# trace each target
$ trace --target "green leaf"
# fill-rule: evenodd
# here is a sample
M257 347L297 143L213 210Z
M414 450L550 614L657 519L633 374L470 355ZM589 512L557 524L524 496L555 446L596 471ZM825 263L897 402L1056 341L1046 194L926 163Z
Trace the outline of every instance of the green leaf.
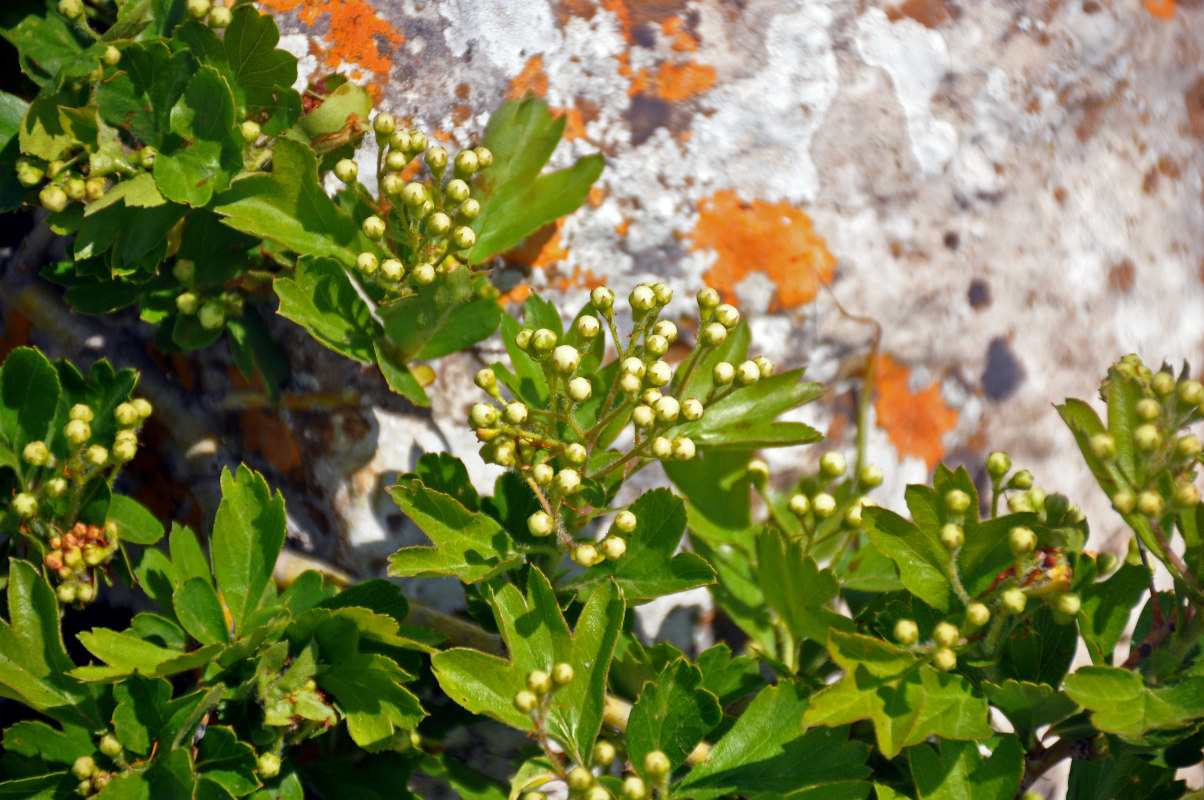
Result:
M886 509L871 507L863 510L866 533L874 547L894 562L904 585L909 591L929 605L947 613L953 606L952 590L948 576L949 554L934 533ZM909 492L916 487L908 487Z
M837 579L830 569L820 570L813 558L804 554L803 542L789 539L780 531L767 530L757 538L757 573L767 602L786 626L796 643L804 639L826 642L830 630L853 630L852 621L828 608L827 604L836 598L840 588Z
M89 730L72 725L64 725L61 730L53 728L44 722L25 720L16 723L5 730L0 744L6 751L30 758L37 757L52 764L73 764L78 757L94 754L96 747Z
M212 572L210 564L195 533L189 528L173 523L169 539L169 550L173 569L171 573L173 589L178 589L190 578L202 578L212 583Z
M195 768L198 774L219 784L231 794L237 797L250 793L261 785L256 775L257 761L254 748L239 740L233 729L225 726L209 725L197 748Z
M1010 679L998 684L983 682L982 688L993 706L1005 715L1011 723L1017 735L1026 743L1034 743L1033 737L1037 729L1044 725L1058 722L1074 713L1078 706L1064 694L1047 685L1016 681Z
M175 30L175 38L187 43L202 60L215 66L226 76L235 92L240 113L239 117L261 120L264 134L274 136L292 125L300 114L301 104L299 94L291 88L297 77L297 59L287 51L275 49L280 37L273 15L258 13L254 8L244 7L235 10L230 24L220 39L208 26L198 22L191 22Z
M299 260L291 277L277 277L272 285L280 301L279 313L302 326L323 345L361 363L373 363L377 358L373 340L380 332L366 305L355 289L344 268L335 259L306 257Z
M472 483L467 469L462 460L448 453L426 453L419 457L413 476L419 479L426 487L450 496L470 511L478 511L481 504L479 495Z
M153 545L163 537L165 530L163 526L146 508L136 501L123 495L115 495L109 505L108 518L117 525L119 541L142 545Z
M32 348L21 347L13 350L0 367L0 446L6 447L15 455L19 455L27 443L46 439L50 423L54 415L60 392L60 382L56 371L40 352Z
M226 324L232 357L244 377L251 381L258 373L269 402L274 404L279 401L280 387L288 383L291 374L287 358L281 348L272 338L262 318L255 309L247 309L241 317L227 319Z
M79 634L78 638L85 648L109 666L88 666L76 668L69 673L82 681L110 681L135 673L151 677L161 677L187 671L202 666L215 658L224 647L219 644L207 645L191 652L185 653L162 647L127 634L103 628L96 628Z
M822 439L822 435L804 423L775 421L781 414L810 402L822 395L824 390L821 384L803 381L803 370L795 370L761 380L751 386L739 388L708 405L706 412L700 419L672 428L672 436L690 436L699 448L718 448L746 450L813 443Z
M800 682L786 681L761 691L723 738L716 742L706 759L690 771L686 778L674 787L675 797L709 800L732 794L747 796L766 793L804 797L865 798L871 786L861 780L870 773L865 763L870 751L865 744L849 741L849 728L804 728L804 714L808 706L808 690ZM795 794L804 789L814 789L817 794Z
M211 547L214 573L222 601L231 618L231 625L237 633L242 633L248 619L272 593L271 575L284 540L286 524L283 498L278 491L273 495L262 475L253 472L241 464L235 475L224 469L221 479L223 498L215 518Z
M1095 665L1111 664L1113 653L1128 622L1130 613L1149 586L1149 570L1143 566L1126 564L1106 581L1089 583L1079 588L1078 593L1081 599L1081 611L1079 617L1079 632Z
M22 71L40 85L45 85L66 65L73 61L84 49L71 24L61 15L51 13L44 16L30 14L9 30L0 33L6 39L18 50Z
M1060 685L1073 660L1078 641L1075 625L1060 625L1053 620L1052 613L1048 607L1042 606L1026 618L1027 628L1023 633L1008 637L1004 643L998 668L999 677L1047 684L1055 686Z
M548 397L548 383L542 368L529 354L517 347L515 338L522 328L519 322L508 314L503 314L501 321L501 336L514 370L513 374L499 363L491 365L501 382L514 393L515 397L535 407L543 407L547 405Z
M522 562L522 556L516 552L514 540L496 521L484 513L471 511L451 496L429 489L417 478L403 476L390 492L397 504L432 541L433 547L420 546L403 548L393 555L388 572L391 576L400 577L445 575L457 577L465 583L474 583L485 580Z
M918 795L921 800L1011 800L1017 795L1024 772L1024 750L1015 736L1003 736L995 747L990 757L984 761L975 742L940 740L935 747L922 743L908 749L908 759Z
M112 76L99 84L96 91L96 100L103 119L112 126L126 127L140 143L161 147L165 134L170 131L170 114L196 68L195 61L187 50L171 52L163 41L153 40L129 45L123 49L119 70Z
M22 121L29 108L29 104L15 95L0 90L0 211L13 211L20 207L26 194L26 188L22 186L16 176L16 164L20 155L19 136Z
M1094 666L1079 669L1065 680L1065 692L1073 700L1091 712L1092 723L1101 731L1117 734L1135 742L1140 742L1144 733L1154 730L1171 728L1204 717L1204 677L1188 677L1171 686L1146 686L1140 674L1121 668Z
M682 552L674 556L685 530L686 513L683 501L667 489L656 489L642 495L630 508L637 518L637 527L627 538L627 551L621 559L603 562L590 568L570 582L583 598L589 589L613 579L623 591L624 597L633 604L650 600L663 595L713 583L716 573L703 558L695 554Z
M103 719L88 689L68 677L67 673L75 666L66 652L59 627L59 610L54 591L30 563L13 559L9 563L7 594L9 622L0 621L0 696L17 701L58 721L91 729L103 725Z
M19 133L19 144L21 152L26 155L49 161L62 159L77 146L72 136L63 129L59 113L59 102L69 102L68 98L58 95L41 95L34 100L26 112Z
M550 673L554 664L564 662L573 667L576 677L557 691L547 708L546 726L549 734L565 748L570 757L579 763L589 763L592 748L601 726L608 671L622 625L625 606L618 588L611 582L598 587L588 599L578 619L575 633L571 635L547 578L533 567L528 577L528 595L525 599L513 585L495 582L482 586L511 658L510 662L475 650L456 648L432 655L432 668L442 689L455 702L474 713L484 714L521 730L532 730L533 720L513 706L514 695L525 688L526 674L537 669Z
M226 189L233 175L242 167L242 141L235 128L235 101L229 86L218 71L212 67L202 66L190 79L183 95L172 109L170 117L171 130L178 138L171 139L155 159L153 173L159 189L170 200L196 207L207 205L215 193Z
M22 779L0 782L0 800L69 800L77 795L78 780L71 772L62 771Z
M750 490L751 482L747 477L747 466L752 454L748 451L734 451L710 449L698 453L695 458L685 461L670 461L662 462L666 474L688 501L692 510L702 514L716 526L735 531L744 531L752 525Z
M703 672L703 687L717 696L722 706L726 706L763 686L765 682L761 676L757 660L748 656L733 657L729 645L721 642L702 652L696 659L696 664Z
M353 265L359 253L373 248L354 221L341 210L323 191L317 169L317 158L308 146L282 136L274 142L271 174L252 175L235 180L228 190L215 198L214 210L225 217L224 222L234 229L276 242L301 255L330 258L346 266Z
M376 341L372 345L376 361L390 389L406 398L416 405L422 407L429 406L429 399L422 385L415 374L403 363L398 358L386 342Z
M873 723L879 748L886 757L893 758L904 747L917 744L932 736L954 739L980 739L992 734L987 719L987 703L961 675L939 672L926 664L908 667L907 659L916 664L915 656L871 637L833 632L829 639L830 654L845 670L844 677L815 695L806 715L807 724L843 725L867 719Z
M674 769L682 765L695 747L722 721L723 713L717 697L703 686L703 674L700 668L681 658L663 669L655 681L644 685L630 713L627 729L627 744L630 762L641 766L650 751L661 750L667 755Z
M423 760L421 768L424 773L445 783L450 787L464 800L508 800L509 796L506 785L451 758L444 753L433 756L429 755Z
M604 159L598 154L577 159L572 167L545 175L539 175L562 136L566 120L552 115L544 101L533 95L520 101L506 100L491 117L482 143L494 153L494 165L481 172L483 198L481 215L474 224L478 240L465 259L470 264L481 263L491 255L508 250L545 224L572 212L584 202L591 186L603 171Z
M324 98L320 106L302 117L284 135L297 141L306 143L323 156L323 168L330 168L334 159L351 156L363 135L372 107L372 99L366 89L350 82L345 82Z
M201 644L230 643L230 632L221 601L212 584L204 578L194 577L183 583L174 595L174 607L177 618L186 631Z
M1108 798L1112 800L1173 800L1184 797L1185 782L1175 780L1175 770L1151 764L1145 754L1123 753L1119 757L1090 760L1084 759L1071 759L1067 796L1076 800L1090 798ZM1192 800L1199 800L1198 795Z

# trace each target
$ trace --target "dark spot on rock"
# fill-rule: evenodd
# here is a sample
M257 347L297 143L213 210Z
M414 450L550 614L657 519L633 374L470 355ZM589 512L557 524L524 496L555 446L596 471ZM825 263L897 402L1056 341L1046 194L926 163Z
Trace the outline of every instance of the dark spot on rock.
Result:
M1200 138L1204 138L1204 76L1200 76L1186 92L1185 102L1190 123L1194 134Z
M981 381L986 396L993 401L999 401L1011 396L1023 379L1023 370L1013 355L1005 338L997 337L990 342L987 355L987 361Z
M1131 259L1125 258L1109 270L1107 282L1110 289L1123 294L1130 292L1133 286L1135 274L1135 265Z
M656 29L654 25L650 24L644 24L632 31L632 39L635 44L647 48L651 48L655 46L656 42Z
M470 88L469 83L463 82L458 84L455 90L455 96L459 99L463 100L469 98Z
M656 129L667 125L671 109L668 103L657 97L640 93L632 97L630 105L626 115L631 131L631 140L632 146L638 146L650 138Z
M991 301L991 293L989 284L984 279L976 278L971 283L968 289L968 301L973 309L978 310L990 305Z
M1084 0L1081 7L1084 14L1093 14L1099 12L1102 8L1100 4L1097 0Z
M1148 195L1153 193L1156 189L1158 184L1159 174L1156 169L1151 168L1145 175L1142 182L1142 187L1143 193Z
M1060 204L1064 204L1068 198L1068 192L1063 186L1058 186L1053 191L1053 195L1056 202Z
M950 251L956 251L960 244L960 236L955 232L946 232L943 239L944 244Z

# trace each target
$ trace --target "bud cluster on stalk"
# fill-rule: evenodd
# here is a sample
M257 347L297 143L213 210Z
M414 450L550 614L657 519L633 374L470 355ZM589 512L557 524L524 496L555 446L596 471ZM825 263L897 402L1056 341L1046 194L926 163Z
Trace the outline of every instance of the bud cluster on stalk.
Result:
M370 211L359 223L364 236L376 244L358 255L355 266L362 279L394 296L407 296L462 266L462 258L477 242L472 224L481 212L481 201L474 195L479 171L493 165L493 155L487 147L463 148L453 158L444 147L432 144L422 131L401 129L391 114L378 113L372 122L379 147L377 169L378 197L372 197L358 181L358 165L350 159L339 160L333 172Z
M31 441L22 448L21 490L14 495L7 510L18 519L20 530L33 540L43 553L43 566L56 584L59 602L86 605L95 599L98 584L96 571L105 569L118 547L118 527L111 519L102 525L86 523L77 519L90 484L99 479L111 484L120 468L136 456L138 445L138 430L152 411L150 403L139 398L102 412L111 415L116 430L109 445L102 444L93 432L97 411L87 404L76 404L68 411L68 420L58 432L55 442Z
M854 533L863 527L863 509L875 506L876 502L865 493L882 485L884 478L882 470L874 464L863 465L860 469L850 471L846 458L842 453L832 450L821 455L817 471L801 480L786 502L786 507L799 521L806 536L813 539L822 528L826 534L829 529ZM755 458L750 464L750 474L755 485L762 486L768 475L768 467Z

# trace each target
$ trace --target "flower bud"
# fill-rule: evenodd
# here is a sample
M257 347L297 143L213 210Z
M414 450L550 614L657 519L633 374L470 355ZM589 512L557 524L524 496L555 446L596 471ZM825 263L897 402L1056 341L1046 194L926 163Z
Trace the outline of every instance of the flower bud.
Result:
M396 120L391 114L383 112L377 114L373 120L373 130L381 137L389 137L396 129Z
M405 272L404 267L399 260L392 258L388 258L380 263L380 274L384 279L393 283L397 283L404 278Z
M1033 477L1030 471L1026 470L1021 470L1013 475L1009 482L1009 487L1021 490L1026 490L1031 488L1033 484Z
M656 298L654 292L650 287L641 285L636 287L631 293L629 298L631 307L635 314L646 313L656 306Z
M495 390L498 384L496 374L493 369L486 367L478 371L474 379L475 384L484 391L491 393Z
M109 459L109 452L105 447L98 445L93 445L86 450L84 455L86 462L93 466L100 467L107 465Z
M437 172L446 168L448 161L448 156L447 152L444 148L435 146L428 149L425 155L425 161L431 170Z
M515 337L515 345L521 350L526 351L529 349L534 332L530 329L523 328Z
M1118 568L1119 564L1119 559L1116 554L1109 552L1102 552L1097 558L1097 573L1101 576L1110 574Z
M1164 371L1160 371L1152 376L1150 383L1151 389L1160 396L1165 396L1170 394L1176 389L1176 382L1172 374Z
M59 498L65 495L69 486L67 481L60 477L55 477L47 481L45 485L45 491L47 495L53 499Z
M85 755L76 759L71 768L72 775L81 780L88 778L98 769L92 756Z
M932 652L932 666L938 670L944 672L949 672L956 668L957 662L957 655L953 650L947 647L941 647Z
M612 528L624 534L628 534L634 531L637 525L638 520L635 514L629 510L623 510L617 514L612 525Z
M369 238L375 240L380 240L384 235L386 231L386 223L379 217L374 215L366 218L361 225L362 232Z
M565 448L565 455L569 462L576 465L581 465L585 463L588 457L588 453L584 445L577 443L572 443Z
M695 421L701 418L704 412L704 408L701 402L695 398L688 398L681 403L681 411L682 417L688 421Z
M441 212L437 212L430 215L426 221L426 229L429 234L435 236L441 236L446 234L451 228L451 218L446 214Z
M963 514L969 509L971 503L971 499L968 493L958 489L953 489L946 493L944 497L944 501L947 509L951 512L958 515Z
M73 419L64 427L64 435L68 442L75 446L81 445L90 439L91 435L91 431L89 423L82 419ZM88 409L89 419L91 414L90 408ZM72 413L76 411L73 408Z
M657 360L648 366L645 375L645 382L654 387L660 387L669 384L672 379L673 370L666 362Z
M33 495L23 492L16 494L12 501L12 509L21 518L30 518L36 515L38 510L38 504L36 499Z
M664 337L670 343L674 342L678 336L678 330L676 325L672 322L668 320L658 320L651 331L656 335Z
M645 338L645 350L651 356L658 358L667 352L669 344L667 340L662 336L651 334Z
M480 168L487 168L493 164L494 160L492 152L487 148L483 146L479 146L473 149L474 154L477 156L478 162Z
M465 178L470 177L478 171L479 167L479 160L474 152L470 150L462 150L457 155L454 161L454 173L457 178Z
M614 762L616 755L616 750L613 744L604 739L599 739L594 746L592 754L592 763L597 766L608 767Z
M621 792L624 800L646 800L647 788L643 780L637 776L629 776L623 780L621 787Z
M465 226L459 226L452 232L452 243L455 248L461 250L466 250L474 246L476 242L476 233L471 227Z
M497 422L498 416L497 409L490 405L485 403L477 403L472 406L469 417L470 426L474 428L487 428L492 426Z
M538 486L546 486L550 484L554 476L554 470L550 464L542 463L534 466L531 471L532 477Z
M594 545L590 544L582 544L575 547L571 553L571 557L574 562L583 567L588 568L592 566L599 561L598 552Z
M569 771L566 781L570 789L574 792L580 793L584 791L594 784L595 779L592 773L587 769L578 765Z
M552 690L553 686L551 678L547 673L541 670L532 670L526 677L526 683L527 689L539 696L543 696Z
M426 135L420 131L416 130L411 130L409 133L412 149L416 152L421 151L426 149L428 145L428 141Z
M964 543L964 532L961 526L949 522L940 529L939 537L942 544L948 551L952 552L961 548Z
M901 619L896 622L893 631L893 636L896 642L906 647L914 645L918 640L919 634L918 627L914 621L910 619Z
M69 410L69 419L73 421L81 421L87 423L93 422L94 417L94 413L88 405L84 404L76 404Z
M577 349L570 345L561 345L555 348L552 357L552 363L555 370L562 375L571 375L578 367L580 363L580 354Z
M1056 597L1053 604L1055 611L1068 617L1073 617L1078 614L1081 607L1081 601L1079 595L1072 593L1064 593Z
M812 507L817 517L822 519L826 519L832 516L838 507L835 498L830 494L820 492L812 500Z
M410 182L405 185L401 193L402 200L406 207L413 211L421 208L428 198L426 187L422 183L416 182Z
M552 351L556 345L557 337L553 331L545 328L535 330L531 337L531 346L536 353L545 354Z
M211 0L187 0L185 6L189 15L198 20L202 19L208 14L211 9Z
M618 381L618 385L619 391L626 395L635 395L639 393L642 386L640 378L633 374L627 373L621 375Z
M426 286L432 284L435 280L437 276L435 268L429 263L423 263L414 267L411 276L414 284L421 286Z
M804 516L810 511L811 505L810 501L806 495L801 493L797 493L792 495L788 503L788 507L791 512L800 517Z
M581 483L579 474L576 470L569 468L558 471L555 477L555 485L561 494L566 495L570 495L579 490Z
M650 451L653 457L661 460L665 460L672 457L672 444L671 440L663 436L657 436L650 441Z
M104 196L106 189L105 182L103 178L96 177L86 180L86 198L90 201L97 200Z
M847 468L847 463L845 457L840 452L834 451L830 451L823 454L819 463L821 473L825 476L831 478L839 477L844 474Z
M700 335L700 340L704 346L710 347L720 345L725 341L728 334L728 328L717 322L711 322L704 326Z
M623 539L616 536L608 536L603 540L601 545L603 554L607 559L614 561L619 559L625 554L627 545Z
M1182 508L1188 508L1196 506L1200 500L1200 495L1198 490L1194 485L1188 484L1176 488L1174 494L1174 501L1176 505Z
M1151 421L1156 419L1161 415L1162 409L1158 401L1151 398L1140 398L1135 405L1135 412L1138 418L1144 421Z
M673 295L673 291L666 283L658 281L650 286L652 290L657 304L661 306L665 306L671 302Z
M941 622L936 625L933 632L933 640L939 645L945 647L951 647L957 644L960 637L960 632L956 625L946 622Z
M671 763L665 753L659 750L655 750L648 753L644 759L644 769L647 774L655 779L662 779L668 775L672 768Z
M1159 493L1152 491L1143 491L1138 494L1136 502L1136 508L1138 512L1147 517L1154 517L1160 515L1164 509L1164 501Z
M597 336L600 331L600 324L596 317L589 315L583 315L577 319L574 326L578 335L585 339L592 339Z
M470 194L470 188L465 181L458 179L454 179L449 181L445 188L445 194L450 201L458 204L469 198Z
M1117 453L1115 439L1108 433L1101 432L1090 436L1089 444L1092 454L1097 458L1105 462L1109 462L1115 459Z
M774 372L775 366L771 360L767 357L762 355L763 356L758 356L753 359L754 363L758 366L762 378L767 378L772 376Z
M375 273L379 266L379 261L376 255L370 252L361 252L357 258L355 266L362 273L366 275L371 275Z
M229 27L232 22L232 13L230 9L224 6L218 6L211 8L208 17L208 24L215 29L223 29Z
M565 662L560 662L554 665L552 672L552 678L556 684L562 686L571 682L575 675L573 667L569 664Z
M567 388L570 399L577 403L582 403L588 400L592 394L592 387L590 381L584 377L576 377L569 381Z
M738 324L740 317L739 311L733 306L729 304L722 304L715 308L714 315L714 320L730 330Z
M528 416L528 409L525 403L517 402L512 402L507 405L504 410L504 414L506 421L512 425L520 425L526 423Z
M390 172L384 176L381 186L385 194L389 197L396 197L401 194L405 187L405 183L401 176L394 172Z
M678 460L691 460L696 454L696 446L692 439L683 436L674 438L673 443L673 457Z
M46 466L52 462L52 455L44 442L40 441L34 441L25 445L22 452L23 461L33 466L38 467Z
M646 372L646 368L644 362L640 359L636 357L628 357L621 362L620 369L623 374L630 374L642 379Z
M1035 549L1037 545L1037 538L1032 529L1026 526L1018 526L1010 529L1008 536L1008 542L1009 548L1015 557L1020 557L1032 553Z
M119 739L111 733L106 733L101 739L99 745L99 749L101 753L111 758L115 757L121 754L123 747Z
M82 201L86 196L86 182L82 179L73 177L66 181L63 188L69 199L76 201Z
M614 302L614 292L604 286L594 288L591 292L591 303L596 310L605 314L612 310Z
M1006 612L1017 615L1023 613L1027 604L1027 597L1024 592L1017 588L1012 588L1003 592L1001 596L1001 604Z
M1136 505L1136 498L1132 493L1126 490L1120 490L1111 499L1113 507L1122 514L1128 514L1132 512Z
M1186 380L1179 384L1177 391L1178 396L1181 401L1188 405L1198 405L1204 401L1204 386L1199 381L1191 380Z
M385 167L392 173L400 173L405 169L411 159L407 154L398 150L394 150L389 152L385 158ZM401 191L395 184L393 193ZM396 176L400 179L400 175ZM402 185L404 188L404 181Z
M58 12L69 20L76 20L82 18L85 12L81 0L59 0L57 7Z
M136 443L126 442L116 442L113 447L112 452L113 458L120 463L124 463L133 460L136 455L137 449Z
M1147 423L1140 425L1134 429L1133 436L1134 443L1138 450L1147 453L1153 452L1162 444L1162 437L1155 425Z
M736 379L739 384L746 386L754 384L761 378L760 371L755 362L749 360L740 363L736 368Z
M664 396L657 401L654 407L656 417L660 422L667 423L671 423L676 421L680 412L680 404L673 396Z
M1178 439L1175 444L1175 453L1177 457L1182 458L1193 459L1200 455L1202 448L1200 439L1193 434L1188 434Z
M974 628L980 628L986 625L990 618L990 612L986 605L982 603L976 602L970 604L966 610L966 621Z
M700 310L704 312L713 310L720 305L721 299L719 293L714 289L708 287L700 290L696 296L697 302Z
M735 374L735 368L730 362L719 362L714 366L712 374L713 380L716 385L723 386L730 384L734 380Z

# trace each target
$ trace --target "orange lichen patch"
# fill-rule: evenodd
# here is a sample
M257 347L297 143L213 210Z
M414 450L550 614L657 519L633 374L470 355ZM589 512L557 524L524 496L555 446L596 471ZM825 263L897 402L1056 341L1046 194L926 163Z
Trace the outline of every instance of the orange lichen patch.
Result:
M670 18L679 14L686 5L685 0L599 0L602 8L615 14L619 22L621 31L626 41L633 42L634 31L649 23L660 25Z
M657 92L662 99L670 102L683 100L706 91L715 83L716 73L713 67L695 62L688 62L678 65L666 62L661 65L657 77Z
M605 285L606 281L604 277L597 275L590 270L583 270L579 267L574 267L571 274L561 275L553 280L553 285L561 291L566 291L573 288L582 288L591 289Z
M0 361L4 360L15 348L28 345L30 341L30 335L33 325L30 319L16 310L10 310L4 322L3 335L0 339Z
M596 208L600 206L606 195L606 191L598 184L594 184L590 189L588 195L588 201L591 207Z
M280 12L289 11L300 6L299 17L306 25L313 26L320 17L326 16L329 22L324 36L327 46L321 48L320 59L333 68L343 63L353 64L377 74L387 74L390 69L394 52L404 41L404 35L378 14L372 4L366 0L263 0L263 5L272 10ZM375 96L380 93L380 87L371 83L367 88Z
M625 219L621 222L613 227L617 235L622 236L626 236L631 222L629 219Z
M679 17L674 16L664 21L661 27L664 34L671 40L670 45L673 50L680 52L695 52L698 47L698 41L684 28L684 24Z
M566 119L566 123L563 135L563 138L570 141L581 138L586 138L585 123L581 111L574 107L558 111L556 115L563 115Z
M764 201L743 202L732 190L721 190L700 204L698 222L692 233L692 250L713 249L719 255L716 263L704 277L707 283L718 290L729 300L735 297L735 287L753 271L763 271L778 286L772 308L793 307L813 300L821 283L826 284L832 280L836 259L827 247L824 237L816 233L807 214L785 202L771 204Z
M548 78L543 69L543 62L542 55L536 54L529 59L520 74L511 80L508 97L514 99L520 99L531 93L542 97L546 94L548 86Z
M900 455L921 457L931 470L944 455L945 448L942 438L956 426L959 412L948 407L941 396L939 384L935 382L921 392L912 392L908 386L909 370L886 356L878 358L875 371L876 394L874 404L878 424L887 434Z
M300 477L301 455L300 449L293 437L290 426L278 418L278 411L272 409L250 409L238 413L244 446L252 451L261 453L265 459L284 475Z
M889 20L894 21L907 17L920 23L929 28L936 28L952 19L956 7L951 0L906 0L899 5L887 8L887 15Z
M1175 11L1175 0L1146 0L1145 5L1150 14L1161 19L1170 19L1174 17Z

